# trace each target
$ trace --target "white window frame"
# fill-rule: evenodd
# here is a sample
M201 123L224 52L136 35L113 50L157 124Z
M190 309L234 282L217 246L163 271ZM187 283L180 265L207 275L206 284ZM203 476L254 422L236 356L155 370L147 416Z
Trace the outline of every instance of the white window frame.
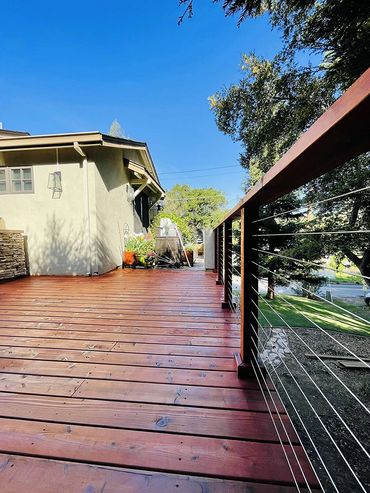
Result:
M34 193L34 185L33 166L17 166L15 167L0 167L0 171L5 170L5 181L6 191L0 191L0 195L9 194L27 194ZM21 190L17 191L18 190L13 190L13 182L12 171L15 170L20 170L21 177L19 181L21 182ZM23 171L21 171L25 169L29 169L31 173L31 177L30 180L23 178ZM24 190L24 181L31 181L31 190Z

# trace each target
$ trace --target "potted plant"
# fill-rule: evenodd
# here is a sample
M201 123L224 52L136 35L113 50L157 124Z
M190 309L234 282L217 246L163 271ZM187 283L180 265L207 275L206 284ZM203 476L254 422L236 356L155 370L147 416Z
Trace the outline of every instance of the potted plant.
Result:
M130 238L125 246L124 259L124 265L130 266L134 266L138 265L146 268L152 266L154 263L155 256L154 249L154 241L150 235L138 235L138 236Z
M188 264L187 259L189 262L191 267L192 266L194 265L194 245L190 244L186 244L185 247L186 256L185 253L183 254L181 259L183 264L187 265Z

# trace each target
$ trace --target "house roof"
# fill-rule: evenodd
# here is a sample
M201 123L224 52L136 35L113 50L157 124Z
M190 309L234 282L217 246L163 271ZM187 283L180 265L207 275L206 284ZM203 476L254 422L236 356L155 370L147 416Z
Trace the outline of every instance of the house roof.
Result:
M97 131L89 132L66 133L56 134L24 135L14 134L0 138L0 152L30 150L38 149L72 147L77 143L80 147L85 149L90 146L102 146L137 150L141 153L150 176L155 181L162 192L165 192L160 185L159 179L148 146L145 142L141 142L128 139L110 136Z
M26 136L31 135L27 132L23 131L15 131L7 129L4 129L0 127L0 138L5 138L13 136L22 136L22 135Z

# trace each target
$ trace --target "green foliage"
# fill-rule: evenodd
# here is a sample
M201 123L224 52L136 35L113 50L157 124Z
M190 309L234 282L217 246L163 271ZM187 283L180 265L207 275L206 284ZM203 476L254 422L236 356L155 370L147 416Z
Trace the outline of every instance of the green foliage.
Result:
M282 155L317 118L335 98L335 88L326 78L316 76L310 71L299 70L290 62L284 65L278 56L271 62L252 56L244 58L244 77L238 84L211 97L211 104L219 128L243 145L244 151L241 156L241 162L249 171L249 185L253 185ZM299 231L324 231L370 229L370 197L369 190L359 194L350 195L336 201L325 202L310 211L310 216L292 217L288 215L261 223L263 233L279 233ZM305 260L318 260L326 255L335 254L341 258L346 257L355 264L363 275L370 277L370 236L365 234L342 235L337 234L306 238L270 237L266 240L262 239L261 246L271 252L275 252ZM265 207L264 216L269 216L290 209L290 202L294 207L294 201L315 202L361 188L369 183L369 156L364 155L311 183L294 196L290 195ZM275 257L264 257L262 261L272 272L297 270L298 265ZM270 273L269 284L273 291L274 275ZM312 276L312 269L305 269L306 276ZM286 224L284 218L290 220Z
M319 231L345 231L370 230L370 189L319 204L315 211L315 218L312 223L312 228ZM364 154L335 170L321 177L309 185L307 192L307 199L311 201L318 199L322 200L343 194L349 191L362 189L369 186L370 180L370 154ZM366 233L352 234L321 235L320 244L323 255L334 254L339 263L346 257L357 267L362 275L370 277L370 235ZM366 282L370 287L370 278Z
M155 242L153 238L149 235L141 235L129 238L125 245L125 251L134 252L139 258L153 252L155 248Z
M244 55L242 63L243 78L235 85L221 91L210 97L211 108L214 114L218 128L223 132L242 145L241 164L249 170L250 185L254 185L260 178L291 146L305 129L310 126L334 100L334 88L322 79L315 76L309 69L303 70L292 62L286 63L280 55L269 61L253 55Z
M154 262L155 256L155 241L150 234L145 235L140 235L129 238L125 245L125 252L132 252L135 254L136 260L140 265L147 267L152 266Z
M159 220L164 217L168 217L176 223L184 238L185 242L195 242L200 231L206 228L212 228L221 220L225 213L226 199L224 193L213 188L193 188L188 185L175 185L172 189L167 192L163 210L156 217L153 226L159 225Z
M167 218L176 224L180 232L184 242L189 242L193 241L193 233L186 220L182 217L177 214L169 212L165 212L165 210L163 210L156 215L152 223L151 228L155 233L156 229L160 226L160 220L163 218Z
M268 14L272 27L278 29L281 34L283 45L283 52L291 59L297 58L301 51L321 55L321 62L317 68L323 71L327 80L332 84L337 84L341 89L345 89L367 69L370 64L370 10L368 0L221 0L212 0L216 3L222 3L226 15L237 15L240 23L250 18ZM192 15L195 0L180 0L180 4L187 5L184 14Z
M283 45L281 51L270 61L251 54L243 56L242 65L243 78L236 84L215 94L209 100L220 130L242 145L241 164L249 170L249 186L254 185L292 145L307 128L329 107L339 94L358 78L370 65L370 3L366 0L223 0L222 5L226 15L239 15L239 24L248 18L268 14L272 26L280 31ZM323 255L334 254L341 258L346 257L357 266L362 275L370 277L370 235L362 234L344 235L337 234L317 236L312 239L298 239L293 243L287 238L281 237L278 242L270 238L264 245L270 252L291 253L292 257L310 260L320 259ZM368 191L336 201L326 202L310 211L315 218L294 219L293 229L324 231L370 229L370 195ZM322 177L301 191L300 200L314 202L360 188L369 183L369 156L365 155ZM276 272L280 269L294 270L297 266L272 257L264 260L272 271ZM288 226L278 220L264 226L266 232L272 232ZM304 67L298 60L307 59L307 54L314 54L319 61L317 67L307 63ZM187 13L192 15L195 0L183 0L179 3L187 5ZM277 208L274 203L267 208L272 215ZM309 277L312 270L306 269L304 274ZM280 204L283 208L286 198L282 198ZM273 274L268 283L273 286Z

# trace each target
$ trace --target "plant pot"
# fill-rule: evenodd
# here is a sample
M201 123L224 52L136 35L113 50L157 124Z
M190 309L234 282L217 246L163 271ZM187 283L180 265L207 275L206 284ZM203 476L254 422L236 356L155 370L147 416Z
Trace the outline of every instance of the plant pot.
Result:
M184 253L181 257L181 260L183 264L187 265L187 260L188 259L191 267L192 266L194 265L194 252L191 250L186 250L186 257ZM187 257L187 259L185 258Z
M125 266L134 266L136 263L136 257L134 252L129 251L125 251L124 254L123 262Z

